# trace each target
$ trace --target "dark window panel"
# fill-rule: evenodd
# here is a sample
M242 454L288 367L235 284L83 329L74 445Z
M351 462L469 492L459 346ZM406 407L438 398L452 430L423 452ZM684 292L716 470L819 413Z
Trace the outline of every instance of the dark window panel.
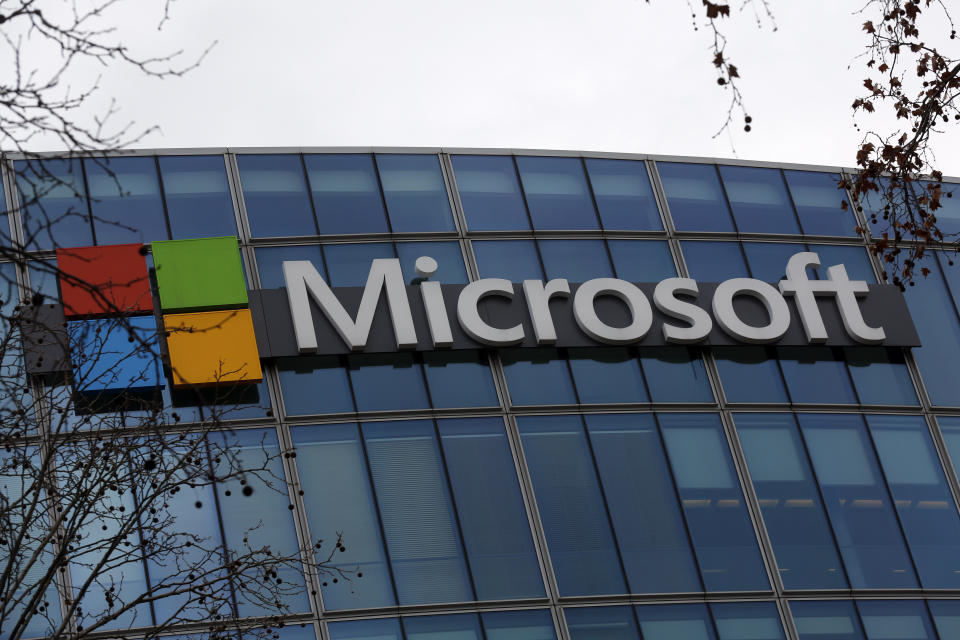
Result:
M606 606L602 607L569 607L564 609L564 614L570 634L571 640L640 640L634 616L630 608L626 606Z
M719 169L738 230L742 232L765 233L798 234L800 230L784 181L779 169L720 165Z
M591 158L585 160L587 170L603 227L612 230L662 230L663 226L645 165L642 161Z
M592 347L567 350L569 361L580 402L586 404L648 402L649 398L646 391L643 376L638 359L627 347Z
M841 179L841 175L807 171L783 170L804 234L816 235L856 236L857 223L854 218L852 207L848 206L844 209L841 203L848 203L845 190L838 188L838 184Z
M498 240L496 241L473 241L472 246L477 263L478 270L481 278L504 278L514 282L520 282L525 279L542 280L544 276L534 240Z
M327 276L323 261L323 254L319 245L298 245L294 246L266 247L258 247L254 250L259 274L261 289L285 288L286 285L282 269L282 263L286 261L309 261L324 278Z
M858 400L854 392L846 366L837 351L827 347L805 346L807 347L778 347L776 351L792 402L803 403L856 404Z
M328 627L331 640L404 640L399 618L378 618L347 621L338 621L330 622Z
M393 354L357 354L348 356L350 375L358 411L374 411L412 409L426 409L430 407L426 392L421 364L415 361L412 353L395 353Z
M401 242L395 243L397 253L400 261L406 283L411 284L420 280L415 271L415 264L417 259L422 256L430 256L437 260L439 267L432 279L447 284L465 284L469 281L459 243L454 240L444 242Z
M287 415L297 415L352 412L354 409L347 372L340 357L336 356L302 356L279 359L277 363L281 390Z
M548 610L525 610L521 611L494 611L484 612L480 614L483 626L488 640L556 640L556 634L552 618Z
M396 258L393 243L330 244L324 246L323 251L329 271L328 283L333 287L344 287L348 286L359 287L365 286L371 266L372 260L379 258L391 259Z
M711 602L709 607L713 617L719 640L786 640L776 605L771 602Z
M730 402L758 403L769 402L787 403L789 400L777 362L766 348L759 346L745 346L743 347L717 347L712 350L714 355L726 398Z
M643 640L672 640L680 638L687 640L717 640L713 630L714 625L706 605L702 604L681 604L677 605L645 605L633 607L639 624Z
M786 266L789 260L794 254L807 251L805 244L762 242L744 242L742 245L752 277L767 282L776 284L785 277ZM816 279L816 275L809 269L806 276L811 279Z
M844 356L859 399L862 404L895 405L918 405L918 399L905 362L903 351L898 349L886 349L879 347L855 347L844 349Z
M866 250L863 246L831 245L810 244L809 250L817 253L821 261L821 267L817 269L819 279L827 279L827 271L829 267L839 264L843 264L850 279L855 280L862 280L875 285L877 281Z
M655 240L611 240L607 242L617 277L632 282L657 282L677 275L673 259L668 245L665 241Z
M252 237L264 237L315 235L317 230L308 194L306 181L300 155L238 155L237 161L247 214Z
M85 194L86 190L80 160L58 159L19 161L14 164L20 197L22 221L25 243L28 250L52 249L59 247L89 246L93 244L92 228Z
M525 230L531 228L512 157L506 156L456 155L451 157L458 189L468 228L474 231L503 230Z
M950 457L954 473L960 476L960 417L942 416L938 416L936 420L939 426Z
M960 637L960 601L954 600L931 600L926 601L933 618L935 626L940 638L955 638Z
M223 156L160 156L158 160L171 232L174 239L197 238L237 235L236 220Z
M389 232L383 201L372 156L368 154L311 154L303 156L319 227L320 234L382 233Z
M538 243L547 279L564 278L571 283L582 283L594 278L614 276L603 239L583 239L567 240L555 239L553 240L539 240Z
M749 270L738 242L712 241L682 241L681 246L688 272L692 278L701 282L721 282L727 279L738 277L751 277Z
M946 235L952 235L960 233L960 185L953 183L948 183L944 182L942 188L940 203L941 207L933 211L937 219L937 227Z
M576 404L577 400L571 380L566 360L561 358L559 352L553 348L527 348L523 349L502 349L500 353L512 405Z
M438 156L428 155L383 154L375 156L393 232L434 231L454 231L455 227Z
M588 185L580 158L540 157L523 157L516 158L534 229L598 229L599 225Z
M457 638L457 640L485 640L480 624L479 615L471 614L432 615L422 616L407 616L402 619L402 624L405 636L408 640L419 640L425 638Z
M3 213L0 216L0 246L10 246L12 237L9 225L9 217L6 205L5 192L4 186L0 182L0 213Z
M487 358L482 352L470 350L460 350L449 352L422 352L423 363L431 400L434 408L442 408L500 406Z
M799 640L865 640L856 610L852 601L802 601L798 600L790 602L791 611L798 633Z
M686 349L680 346L645 348L640 349L640 359L652 402L713 402L714 400L703 361L698 352L692 349Z
M937 634L934 630L923 600L857 600L856 603L865 633L866 640L886 640L892 638L909 638L909 640L937 640ZM940 640L944 640L941 635Z
M657 166L675 228L682 231L735 231L733 223L716 169L714 165L659 162Z

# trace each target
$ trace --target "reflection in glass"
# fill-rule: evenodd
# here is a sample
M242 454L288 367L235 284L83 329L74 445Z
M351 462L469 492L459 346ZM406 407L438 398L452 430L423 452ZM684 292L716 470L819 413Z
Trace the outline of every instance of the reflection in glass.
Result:
M516 157L516 160L534 229L597 229L599 225L580 158L543 157L524 157Z
M657 167L668 203L670 214L678 231L735 231L727 204L715 165L658 162Z
M585 162L602 224L605 229L651 230L661 230L663 226L659 213L645 165L642 161L588 158Z
M237 159L246 210L252 235L257 237L313 235L317 232L300 155L289 154L285 155L238 155Z
M798 224L780 170L768 168L720 165L719 169L738 230L743 232L795 234L800 232Z
M303 157L320 233L325 234L376 233L389 231L382 199L372 156L365 154L308 154Z
M455 227L438 156L431 154L377 154L376 159L392 230L396 232L429 231L453 231Z
M846 191L838 187L840 175L808 171L784 170L783 172L804 233L812 235L856 236L856 224L851 207L842 208L842 204L847 202Z
M513 160L510 156L454 155L452 160L456 181L468 228L475 231L529 229L530 225Z
M215 237L237 234L236 221L223 156L212 156L198 155L194 156L159 156L158 160L171 232L173 239Z
M85 159L84 164L97 244L108 245L169 239L155 161L153 157L128 157L105 159Z
M14 164L19 192L25 245L28 250L53 249L57 247L72 247L89 246L93 244L92 227L85 195L86 190L80 160L58 159L19 161Z

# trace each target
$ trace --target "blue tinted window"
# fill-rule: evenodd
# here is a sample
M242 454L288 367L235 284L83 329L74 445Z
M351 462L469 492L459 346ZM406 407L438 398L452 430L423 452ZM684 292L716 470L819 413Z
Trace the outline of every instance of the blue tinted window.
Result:
M173 239L214 237L237 234L236 221L223 156L160 156L158 160L171 232Z
M598 348L568 349L568 357L579 400L582 404L645 402L649 402L639 361L629 349L620 347Z
M641 631L644 640L672 640L680 638L684 640L716 640L713 631L713 624L706 606L702 604L681 604L679 605L648 605L638 606L634 608Z
M580 158L540 157L517 157L516 160L534 229L595 229L599 226L588 184Z
M75 247L93 245L92 227L85 195L86 189L79 160L51 159L15 162L17 184L20 194L22 222L25 245L28 250L51 249L58 247Z
M757 346L719 347L713 349L714 355L726 398L730 402L749 402L768 403L789 401L786 392L778 364L767 349Z
M261 289L282 288L286 286L282 268L282 262L287 261L309 261L322 276L326 277L326 272L323 262L323 256L321 248L317 245L309 246L296 246L268 247L256 247L255 252L256 260L259 273L260 285Z
M381 618L347 621L335 621L328 624L329 633L332 640L403 640L404 636L402 632L399 618Z
M717 631L718 640L781 640L785 638L776 605L771 602L757 602L723 603L714 602L709 605Z
M934 589L953 589L960 583L960 520L925 421L921 416L885 416L871 415L866 418L886 481L894 501L922 586Z
M381 530L360 435L356 424L343 425L326 425L291 428L291 435L298 454L296 460L312 543L323 539L323 544L314 551L318 562L327 557L337 538L338 532L342 532L345 551L337 554L337 564L354 568L364 575L354 578L354 584L341 581L334 583L328 578L322 589L324 605L327 610L394 605L395 598L381 534Z
M487 358L481 352L469 350L460 350L451 352L426 352L422 354L425 372L433 408L447 408L481 406L498 406L499 403Z
M856 415L799 414L798 418L806 445L828 514L833 525L851 586L855 588L916 588L917 584L911 560L907 552L897 519L861 417Z
M534 241L530 240L505 240L501 241L473 241L472 246L477 263L480 278L505 278L513 282L520 282L525 279L542 280L544 276Z
M9 222L9 212L6 206L6 201L5 190L2 184L0 184L0 210L4 214L0 216L0 245L9 246L11 241Z
M58 278L56 273L57 263L54 258L34 261L28 262L28 273L30 281L30 291L33 293L39 293L43 295L46 302L59 302L60 296L58 286Z
M365 423L362 429L392 570L400 604L421 604L431 602L461 602L474 600L462 544L433 424L427 420L398 422Z
M326 154L322 155L305 155L304 160L320 234L376 233L389 231L382 199L372 156L365 154Z
M793 618L798 632L799 640L864 640L859 618L852 601L791 601L790 606Z
M690 277L701 282L720 282L727 279L737 277L751 277L738 242L699 241L683 241L681 245L684 258Z
M769 583L760 556L755 534L749 518L719 417L713 414L658 414L671 469L674 477L705 587L708 591L719 590L754 590L769 589Z
M469 230L513 230L530 228L525 205L512 158L507 156L465 156L452 156L452 162L462 206Z
M340 358L336 356L302 356L280 359L277 364L281 390L287 415L299 415L321 413L335 413L350 412L354 410L347 373Z
M480 627L479 617L475 614L453 614L449 615L417 616L403 617L402 624L407 640L431 640L435 638L457 638L457 640L483 640L483 633Z
M439 266L433 280L451 284L466 284L469 280L466 271L460 246L456 241L448 242L396 242L396 250L401 263L402 270L406 281L411 283L418 278L415 271L415 261L422 256L429 256L436 259Z
M545 610L524 610L522 611L493 611L481 613L481 618L487 640L556 640L553 621L549 612Z
M97 243L101 245L107 245L168 239L166 223L155 161L151 156L105 159L86 159L84 163Z
M476 418L472 419L450 419L438 421L438 428L474 584L478 599L500 599L544 596L544 588L515 469L502 418Z
M742 232L787 233L800 233L799 226L782 177L779 169L733 166L720 166L719 169L738 230Z
M905 362L902 350L873 347L855 347L844 350L849 372L861 404L899 405L918 405L918 399Z
M804 234L823 235L855 236L856 224L851 207L842 208L842 203L848 202L845 191L837 187L841 177L836 174L791 170L783 170Z
M915 279L915 286L906 288L905 295L913 321L923 346L915 347L911 350L922 376L925 387L934 405L960 405L960 377L956 376L954 362L960 362L960 331L955 308L936 263L927 262L932 271L928 277Z
M827 279L827 268L839 264L843 264L850 279L855 280L863 280L874 285L877 281L866 250L863 246L829 245L810 244L809 250L817 253L821 261L821 267L817 269L820 279Z
M678 346L671 346L662 348L645 348L640 351L642 367L652 402L713 402L714 400L702 359L696 351Z
M716 169L713 165L658 162L657 166L675 228L682 231L735 231L734 227Z
M238 155L237 160L246 209L252 235L257 237L311 235L316 234L317 230L309 198L300 155Z
M943 182L940 202L941 207L934 211L939 229L946 235L960 233L960 190L960 186L955 183L949 183Z
M373 411L429 408L421 365L415 361L412 353L395 353L393 354L358 354L349 356L350 376L354 391L358 411Z
M939 425L954 469L954 473L960 475L960 418L945 416L937 416L937 422Z
M329 283L332 287L345 286L365 286L373 259L381 258L392 259L396 257L392 243L359 243L357 244L332 244L324 246L323 251L329 271Z
M561 358L557 350L552 348L526 348L524 349L505 349L500 352L512 404L517 405L562 404L575 404L577 400L570 377L567 361Z
M857 605L867 640L907 639L912 640L936 640L937 635L933 628L923 600L857 600Z
M565 608L564 613L572 640L640 640L636 626L634 616L630 608L625 606L607 606L603 607L575 607ZM655 640L660 639L654 636Z
M538 242L547 279L565 278L572 283L582 283L594 278L605 277L614 277L603 240L585 240L542 240Z
M451 231L455 229L438 156L434 155L377 155L376 158L391 225L393 232L430 231Z
M927 603L933 618L935 626L941 640L945 638L953 638L960 637L960 601L954 600L928 600Z
M682 514L676 499L676 490L667 463L660 436L652 414L588 415L585 420L628 582L631 593L694 592L702 589Z
M676 269L667 242L655 240L608 240L607 242L617 277L632 282L658 282L663 279L676 276Z
M580 416L521 416L517 421L553 565L561 595L626 593L623 575L591 454Z
M833 349L826 347L804 346L806 347L781 347L776 350L786 384L793 402L800 403L856 404L857 400L844 362Z
M654 230L661 230L663 226L648 176L645 164L641 161L590 158L585 162L602 223L605 229Z
M799 244L760 242L743 242L742 246L751 272L752 277L766 282L777 283L785 276L785 272L788 261L795 253L807 251L805 245ZM808 277L815 280L815 274L808 272Z
M736 427L750 473L762 511L764 522L771 539L780 575L787 589L843 589L848 587L843 567L812 471L792 414L736 414L735 419Z

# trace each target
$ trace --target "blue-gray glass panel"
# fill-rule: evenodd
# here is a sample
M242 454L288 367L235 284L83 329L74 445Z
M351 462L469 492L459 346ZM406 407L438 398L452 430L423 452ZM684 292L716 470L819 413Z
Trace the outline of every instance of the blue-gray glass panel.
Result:
M779 169L721 165L719 169L738 230L742 232L798 234L800 230L784 181Z
M237 159L246 210L251 232L254 237L313 235L318 233L308 194L306 181L300 155L238 155Z
M827 268L843 263L850 280L863 280L871 284L875 284L877 280L865 248L861 246L810 244L809 250L817 253L821 261L821 267L817 271L820 279L827 279Z
M500 353L512 405L573 404L577 401L566 360L561 358L557 350L552 348L529 348L525 349L503 349Z
M610 230L662 230L663 226L654 196L645 164L641 161L591 158L584 160L603 227Z
M297 415L352 412L354 407L347 373L340 356L299 356L297 357L278 359L277 363L280 386L287 415Z
M844 349L844 356L860 402L864 404L895 405L918 405L918 399L907 368L902 350L876 347L856 347Z
M878 189L877 191L870 190L865 193L862 203L864 216L870 229L871 235L875 238L881 237L884 231L889 231L889 221L884 219L883 214L883 206L884 198L879 191L889 189L889 179L885 178L879 178L874 180Z
M284 288L286 285L281 264L285 261L309 261L325 279L327 274L323 262L323 254L321 248L316 245L308 246L299 245L295 246L267 247L256 247L255 253L261 289Z
M960 475L960 417L942 416L938 416L936 419L939 426L950 457L954 473Z
M861 416L856 415L798 414L801 430L846 569L852 588L914 588L918 587L912 562L905 545L902 533Z
M484 406L500 406L487 358L482 352L470 350L460 350L451 352L426 352L422 353L425 374L433 408L479 407Z
M579 415L518 417L517 422L527 463L529 467L538 506L561 595L589 595L627 592L623 574L586 435Z
M439 419L438 428L477 598L481 600L534 597L543 597L545 591L515 468L502 418Z
M677 276L676 270L669 246L665 241L653 240L608 240L607 243L616 273L616 277L632 282L658 282L663 279Z
M448 638L452 640L484 640L478 614L450 614L446 615L420 616L405 616L401 622L406 640L434 640L438 638Z
M564 614L569 632L572 640L640 640L634 616L630 608L625 606L607 606L603 607L569 607L564 609Z
M804 601L796 600L790 602L791 611L798 633L799 640L864 640L859 618L852 601Z
M842 205L848 202L845 190L837 187L841 177L837 174L792 170L784 170L783 172L804 233L810 235L856 236L856 223L853 215L852 207Z
M807 347L778 347L776 351L787 387L793 403L802 403L856 404L857 400L842 354L828 347L805 346Z
M222 419L262 418L271 415L269 391L265 380L259 383L239 385L223 390L199 388L174 390L168 375L167 380L161 392L163 399L164 407L171 411L182 421L196 421L208 419L215 413Z
M438 156L431 154L383 154L376 157L391 227L394 232L435 231L454 231L455 227Z
M481 278L504 278L513 282L520 282L525 279L542 280L544 276L534 240L498 240L496 241L473 241L472 246Z
M547 279L564 278L573 283L582 283L594 278L613 277L613 272L603 239L578 239L576 240L540 240L538 243Z
M657 166L675 228L682 231L736 231L733 223L715 166L708 164L695 164L658 162Z
M598 229L599 224L580 158L542 157L518 156L516 160L534 229Z
M752 277L766 282L777 283L785 277L785 269L790 257L799 252L804 252L808 249L804 244L790 243L750 242L742 243ZM806 276L810 279L816 279L816 275L809 269Z
M771 602L746 602L732 603L711 602L709 606L717 632L718 640L786 640L776 605Z
M328 624L329 633L331 640L403 640L403 636L399 618L381 618L377 619L371 619L347 621L335 621Z
M771 539L779 573L787 589L848 589L843 564L839 556L828 519L792 414L735 414L735 424L762 512L764 522Z
M595 347L572 349L567 350L570 366L580 402L586 404L648 402L649 398L647 394L638 358L629 349L622 347Z
M451 157L461 202L469 229L478 231L499 230L525 230L530 228L523 197L512 158L508 156L488 156L456 155Z
M107 245L164 240L169 239L155 160L151 157L129 157L104 159L85 159L84 164L97 244Z
M867 640L936 640L938 636L933 627L923 600L857 600L856 604L858 609ZM942 636L939 640L946 640Z
M886 482L893 499L922 587L930 589L955 589L960 587L960 518L924 419L920 416L870 415L866 418Z
M705 604L672 604L670 605L641 605L634 608L639 625L644 640L672 640L680 638L684 640L715 640L712 620Z
M948 638L960 638L960 601L956 600L931 600L926 601L931 614L938 634L941 639Z
M467 602L475 599L470 579L433 423L425 420L397 422L364 423L362 430L399 601L401 605L437 602Z
M741 277L752 277L740 248L739 242L711 241L682 241L681 246L688 272L691 278L704 282L719 282L730 278Z
M296 461L311 538L316 560L321 562L329 555L339 533L343 532L343 544L347 550L335 554L336 564L358 570L351 582L341 581L333 582L334 576L321 576L324 607L328 610L396 605L374 497L370 482L362 443L357 425L351 424L310 426L295 426L290 429L293 443L297 450ZM319 540L323 541L319 548L315 546Z
M343 286L365 286L371 265L372 260L379 258L392 259L396 257L393 244L387 243L330 244L323 247L323 251L329 271L329 284L334 287Z
M425 387L421 364L415 360L412 353L396 353L394 354L357 354L348 356L349 372L358 411L373 411L415 409L426 409L430 407Z
M713 402L714 398L711 390L702 358L696 350L675 346L658 348L645 348L640 350L640 360L652 402Z
M171 233L174 239L197 238L237 235L236 220L223 156L159 156L158 161Z
M41 260L36 260L28 262L28 274L30 282L30 291L31 295L39 293L43 296L44 301L48 302L58 302L60 298L58 286L58 277L56 272L57 266L57 262L55 258L48 258Z
M19 161L14 164L21 205L21 222L24 235L24 244L28 250L53 249L59 247L73 247L93 245L92 226L86 200L85 187L80 160L58 159Z
M422 256L430 256L438 261L438 269L432 279L446 284L465 284L469 281L463 259L463 255L459 243L455 241L447 242L399 242L395 244L405 281L411 283L420 281L420 277L415 273L415 264L417 259Z
M552 618L548 610L525 610L521 611L494 611L484 612L480 614L485 634L487 640L556 640L556 635Z
M607 502L621 558L631 593L697 592L703 590L690 546L676 492L658 430L652 414L601 414L584 417Z
M960 185L953 183L949 183L943 182L942 186L940 202L940 207L933 212L937 219L937 227L947 236L960 233ZM921 183L925 185L928 183Z
M2 183L0 183L0 246L9 246L11 242L8 211L7 212L5 190Z
M936 279L936 266L934 262L939 265L942 272L952 299L957 309L960 310L960 269L956 265L956 255L948 252L940 251L935 252L936 257L936 261L928 259L922 263L931 270L931 274L922 279Z
M727 402L779 403L785 403L789 401L777 361L766 348L758 346L747 346L743 347L719 347L712 350L720 376Z
M744 590L765 590L770 588L752 525L750 521L719 417L714 414L662 414L658 416L669 460L706 590L711 591Z
M303 156L320 234L386 233L389 229L372 156L368 154L310 154Z

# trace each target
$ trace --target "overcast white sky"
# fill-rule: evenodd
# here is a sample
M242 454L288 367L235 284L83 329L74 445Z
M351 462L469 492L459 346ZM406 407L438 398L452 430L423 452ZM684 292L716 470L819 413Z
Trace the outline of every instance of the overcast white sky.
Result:
M173 18L160 33L139 0L131 0L132 10L123 24L142 46L153 52L182 47L197 53L213 40L220 41L200 68L182 79L145 80L130 70L105 69L104 89L119 99L123 116L162 127L138 147L374 145L570 149L726 157L851 166L860 136L853 130L849 106L864 74L853 61L863 45L859 0L772 0L778 29L775 33L767 22L758 30L752 14L731 21L729 54L739 66L755 130L747 135L739 124L731 136L712 137L724 118L728 95L719 89L709 56L706 30L692 31L687 4L679 0L488 0L479 3L453 0L182 0L174 4ZM940 166L948 175L960 175L960 141L955 133L937 148Z

